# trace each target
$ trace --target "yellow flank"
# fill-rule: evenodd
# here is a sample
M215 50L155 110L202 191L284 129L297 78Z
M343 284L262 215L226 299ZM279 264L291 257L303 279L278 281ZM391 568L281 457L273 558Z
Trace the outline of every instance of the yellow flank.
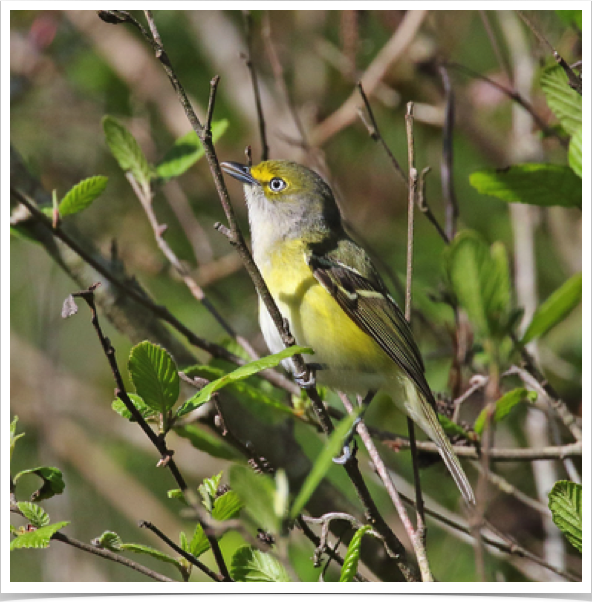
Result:
M260 267L264 278L283 316L288 319L293 334L298 344L309 346L315 350L315 354L310 360L316 363L330 365L332 371L355 371L360 377L364 372L369 375L382 374L386 371L392 371L394 377L397 370L396 365L382 350L377 343L354 323L316 279L306 261L304 243L300 241L283 241L280 247L272 251ZM320 382L327 381L322 371L318 374ZM333 381L340 378L336 372L329 380ZM342 378L352 376L343 373Z

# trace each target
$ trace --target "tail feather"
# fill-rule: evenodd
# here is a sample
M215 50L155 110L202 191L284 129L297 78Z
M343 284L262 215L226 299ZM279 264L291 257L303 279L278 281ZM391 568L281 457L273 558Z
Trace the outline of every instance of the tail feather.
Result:
M406 409L411 417L433 441L437 446L440 454L445 464L467 504L475 504L475 498L473 490L456 454L438 419L435 411L430 404L412 384L407 389L407 398Z

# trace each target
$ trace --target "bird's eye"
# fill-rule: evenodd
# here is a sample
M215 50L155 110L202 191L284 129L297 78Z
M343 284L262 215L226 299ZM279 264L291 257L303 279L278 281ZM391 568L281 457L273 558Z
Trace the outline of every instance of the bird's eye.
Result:
M278 192L286 188L287 184L284 180L278 177L275 177L270 180L269 185L270 189L274 192Z

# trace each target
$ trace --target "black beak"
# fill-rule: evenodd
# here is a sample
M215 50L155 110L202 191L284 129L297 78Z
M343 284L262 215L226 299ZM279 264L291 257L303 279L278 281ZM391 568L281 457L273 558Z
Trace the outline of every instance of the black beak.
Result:
M250 171L250 167L236 162L221 162L221 167L225 172L241 182L249 185L258 184L258 182L251 176Z

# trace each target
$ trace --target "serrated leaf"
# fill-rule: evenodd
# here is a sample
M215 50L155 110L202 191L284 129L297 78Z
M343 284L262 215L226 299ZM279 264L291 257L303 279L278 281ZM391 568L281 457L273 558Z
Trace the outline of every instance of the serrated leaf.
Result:
M461 306L465 309L474 328L484 339L502 335L507 331L510 312L510 289L506 254L499 245L495 245L490 249L480 235L472 231L466 230L459 233L452 242L448 251L448 271L451 284Z
M357 408L353 413L348 415L342 419L328 439L323 449L315 461L300 490L293 503L290 513L291 518L296 518L305 506L333 463L333 458L337 456L341 453L345 439L348 435L361 409Z
M195 131L190 131L185 135L176 140L174 144L166 154L162 161L156 166L156 172L158 176L166 180L176 177L182 174L186 171L205 154L203 147L199 138ZM228 126L228 121L225 119L213 123L211 128L212 134L212 141L215 143L224 133Z
M342 582L352 582L356 574L361 551L361 544L364 534L371 530L371 526L365 525L356 531L349 544L342 568L339 581Z
M35 527L43 527L48 525L50 521L49 515L39 506L31 502L18 502L17 506L27 520Z
M505 394L496 401L495 411L492 417L492 421L499 422L508 415L513 408L520 403L525 401L532 402L536 401L537 394L524 388L517 388ZM480 435L482 435L487 421L488 408L486 407L481 411L476 420L474 426L474 430Z
M568 481L557 481L549 494L549 509L551 510L553 521L564 534L570 543L581 552L582 550L582 486L578 484Z
M93 544L100 547L116 552L122 550L122 541L120 537L117 533L110 531L106 531L99 537L93 540Z
M107 143L113 155L124 172L130 171L138 183L144 186L148 186L151 176L151 170L147 160L135 138L119 121L110 116L103 117L103 128Z
M231 519L238 515L243 505L239 497L236 492L231 490L216 498L214 502L214 507L212 513L213 518L219 521L223 521Z
M179 378L176 364L168 352L163 348L148 341L144 341L131 349L128 365L129 371L137 393L149 407L161 413L165 413L173 407L179 396Z
M520 342L524 345L533 340L541 337L558 324L581 302L582 294L582 274L576 274L564 283L560 288L555 291L537 308L529 325Z
M10 550L26 548L45 548L49 547L51 537L58 531L69 524L69 520L44 526L33 531L29 531L20 535L11 541Z
M282 360L299 353L304 354L314 354L313 350L307 347L293 346L283 350L279 353L267 356L246 364L216 380L211 382L184 403L177 413L178 418L185 415L210 400L212 396L215 392L228 385L244 379L266 369L274 367L280 364Z
M191 554L197 558L204 553L209 550L210 544L207 538L201 525L198 523L196 526L193 536L191 540L188 544L188 550Z
M558 119L563 128L571 135L576 134L582 127L582 96L569 86L567 75L561 66L557 65L552 65L544 70L541 76L540 84L549 106Z
M31 469L24 470L18 473L13 479L15 483L23 476L30 474L34 474L43 480L43 486L31 495L31 501L39 501L50 498L54 496L62 493L65 487L61 471L57 468L44 466Z
M145 419L147 419L158 416L159 412L146 405L143 399L138 395L132 393L128 393L128 396L134 405ZM113 410L123 417L132 422L135 422L135 420L125 404L121 399L118 398L113 401L111 406Z
M571 137L568 154L569 165L576 175L582 178L582 129L581 129Z
M61 217L65 217L79 212L85 209L97 198L102 194L106 187L108 181L107 177L98 175L84 180L72 187L60 202L58 208Z
M582 182L570 167L557 165L531 163L512 166L506 169L496 170L485 170L472 173L469 177L470 183L479 193L495 197L506 202L514 202L547 207L553 206L572 207L581 207L582 201Z
M285 569L281 563L269 554L264 553L249 546L243 546L236 551L232 559L230 570L231 576L235 581L242 582L289 582L290 580Z
M222 476L222 472L209 478L204 479L202 483L199 485L198 489L202 498L202 503L211 514L213 508L216 495Z
M264 530L274 534L279 532L281 524L280 518L275 515L274 506L275 486L273 481L268 475L256 474L249 468L237 465L232 465L229 471L229 483L244 505L244 510L258 526Z

